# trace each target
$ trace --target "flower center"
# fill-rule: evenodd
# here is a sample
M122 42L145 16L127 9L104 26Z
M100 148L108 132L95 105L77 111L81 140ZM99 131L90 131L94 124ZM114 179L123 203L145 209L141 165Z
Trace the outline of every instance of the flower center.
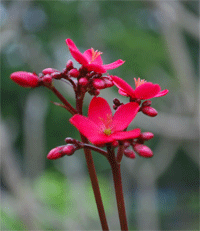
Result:
M104 130L104 134L108 136L112 134L111 128L107 128Z
M135 77L134 79L136 88L145 83L146 81L143 79L138 78L138 81Z
M92 53L92 57L89 63L92 63L98 56L102 54L103 53L97 50L95 52L93 48L91 48Z

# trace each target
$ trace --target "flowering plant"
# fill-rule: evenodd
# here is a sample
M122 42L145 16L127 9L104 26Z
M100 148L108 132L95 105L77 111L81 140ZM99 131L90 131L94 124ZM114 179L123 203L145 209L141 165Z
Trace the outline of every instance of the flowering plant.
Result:
M81 141L68 137L65 140L66 144L52 149L47 156L48 159L57 159L66 155L69 156L75 153L79 149L83 149L85 154L86 161L94 193L100 219L102 230L109 230L102 200L98 181L91 152L93 150L106 157L111 167L113 177L121 230L128 230L122 184L120 166L123 156L133 159L136 157L136 153L143 157L153 157L153 151L143 143L153 138L153 133L149 132L143 132L138 128L127 131L129 125L140 111L149 116L153 117L157 115L157 111L152 107L149 99L166 95L168 90L161 91L161 87L157 84L134 78L136 87L135 90L127 83L122 79L116 76L109 75L106 71L119 67L125 62L120 59L104 66L101 57L102 52L96 51L92 48L87 50L82 54L71 39L67 39L66 43L73 58L82 65L78 70L70 59L67 63L66 68L61 72L52 68L46 68L39 74L20 71L12 73L10 77L14 82L23 87L36 87L43 86L49 89L59 98L62 103L55 103L55 105L63 107L73 115L68 121L80 131ZM119 94L130 98L130 102L125 104L121 102L116 98L113 101L113 107L116 112L112 116L112 111L107 101L103 97L98 97L100 90L114 86L115 84L119 89ZM75 93L75 106L71 105L53 85L54 80L60 80L62 79L69 82ZM93 97L89 105L88 113L88 117L84 116L82 111L84 98L87 92ZM141 104L142 99L146 101Z

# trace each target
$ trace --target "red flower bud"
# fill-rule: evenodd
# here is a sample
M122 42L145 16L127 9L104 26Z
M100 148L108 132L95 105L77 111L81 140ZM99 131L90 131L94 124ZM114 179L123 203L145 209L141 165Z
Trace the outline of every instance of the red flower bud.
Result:
M71 75L73 77L77 78L79 76L80 72L76 69L72 69L69 71L69 75Z
M150 106L152 102L153 101L147 100L143 102L142 105L143 107L148 106Z
M111 87L114 85L114 84L111 78L104 77L102 78L104 82L106 88Z
M52 83L52 79L51 75L47 74L42 78L42 79L44 83L51 84Z
M117 147L119 144L119 142L117 141L113 141L112 144L113 147Z
M141 134L139 138L141 138L143 140L149 140L153 138L154 136L154 134L150 132L145 132L141 133Z
M152 150L148 147L142 144L135 144L134 147L133 147L136 152L141 156L148 158L148 157L152 157L153 155L153 154Z
M74 145L73 144L69 144L65 146L64 146L63 150L62 150L64 154L64 155L68 155L68 156L72 155L75 151L76 149Z
M151 117L154 117L159 113L156 111L157 110L151 107L147 106L146 107L142 107L142 109L141 109L143 113Z
M49 74L51 74L55 72L58 72L58 70L51 68L47 68L42 71L42 72L44 75Z
M93 87L97 89L104 89L106 86L105 82L103 81L105 80L99 79L94 79L93 82Z
M87 86L88 84L88 79L84 77L79 79L79 84L82 86Z
M69 60L66 65L66 68L69 70L73 68L73 64L72 60Z
M129 149L125 149L124 151L124 155L129 158L134 159L136 157L135 152Z
M29 72L20 71L12 73L10 77L14 82L23 87L34 87L38 86L39 79L37 75Z
M60 146L58 147L57 147L51 150L47 156L48 159L56 159L60 158L66 154L63 154L62 150L64 146Z

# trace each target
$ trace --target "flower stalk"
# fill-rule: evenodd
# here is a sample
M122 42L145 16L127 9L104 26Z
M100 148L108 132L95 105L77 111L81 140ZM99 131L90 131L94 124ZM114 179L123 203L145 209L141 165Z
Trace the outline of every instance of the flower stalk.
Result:
M121 230L126 231L128 231L128 225L126 215L125 205L123 193L122 182L120 166L120 163L117 162L113 148L109 145L107 145L108 156L107 157L111 167L114 183L115 192L117 204L119 218L120 222ZM123 149L120 149L120 151L123 151Z

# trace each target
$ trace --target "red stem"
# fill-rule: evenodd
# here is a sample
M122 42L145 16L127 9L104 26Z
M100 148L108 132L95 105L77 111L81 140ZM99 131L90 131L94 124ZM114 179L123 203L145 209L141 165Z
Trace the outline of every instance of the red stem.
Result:
M118 210L119 218L120 222L121 230L128 231L128 225L126 215L124 198L123 194L122 181L121 175L120 164L116 160L114 151L111 146L107 146L108 154L108 160L111 166L112 170L113 177L115 190L116 197Z
M77 114L77 110L72 107L71 105L62 95L54 86L52 86L48 88L53 91L53 92L61 101L66 107L67 110L73 115Z
M89 174L91 181L92 186L94 194L100 220L102 228L102 230L109 230L104 208L102 199L100 189L96 172L93 159L91 152L91 150L87 148L84 148L84 151L87 165ZM77 94L82 91L79 88L76 93L76 108L79 114L82 114L82 110L83 104L84 93L81 95ZM81 134L80 133L82 142L86 143L87 145L88 141L87 138Z

